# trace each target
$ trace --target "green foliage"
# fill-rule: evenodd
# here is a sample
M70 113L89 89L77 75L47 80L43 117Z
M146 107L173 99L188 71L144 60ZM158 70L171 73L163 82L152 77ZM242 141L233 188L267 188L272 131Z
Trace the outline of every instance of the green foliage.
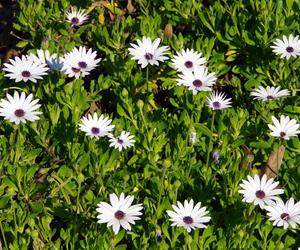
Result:
M1 119L0 136L0 200L1 240L3 247L11 249L245 249L294 249L300 245L299 229L289 230L273 227L260 209L243 203L238 193L240 181L248 174L254 174L264 165L273 149L277 147L277 140L270 138L267 125L271 120L271 115L285 114L297 119L300 113L300 99L296 94L299 89L299 59L285 62L272 54L270 46L274 39L292 33L296 35L300 32L299 16L300 2L293 0L251 0L247 1L141 0L132 1L136 11L131 14L126 12L126 1L112 1L110 6L98 6L96 1L18 0L18 9L13 27L18 36L24 38L15 45L20 49L34 51L39 47L61 55L76 46L84 45L94 49L102 59L99 67L84 79L72 80L54 72L37 83L13 83L0 74L1 89L8 90L17 87L41 100L43 114L40 121L19 126L13 125ZM163 44L170 46L172 52L185 48L193 48L201 52L209 61L209 69L218 73L217 88L226 91L233 99L234 107L215 114L215 126L212 126L212 112L206 105L206 92L194 96L184 88L177 86L175 72L166 64L149 70L151 93L146 92L145 73L128 55L129 44L144 35L162 38ZM96 205L101 201L107 201L109 193L134 194L136 203L144 203L143 217L129 233L121 230L117 236L103 224L97 224ZM109 114L118 131L127 130L136 137L135 149L119 152L109 148L107 140L93 140L84 136L78 129L80 118L89 112L91 106L96 106L97 112ZM173 203L189 198L199 201L209 209L212 219L207 228L187 234L184 229L172 227L165 212ZM285 187L285 197L293 197L299 201L300 159L300 145L298 137L284 143L286 150L278 178ZM270 104L255 103L249 95L251 89L260 85L273 85L291 89L293 96ZM89 22L78 28L73 28L65 20L65 13L71 4L89 10ZM241 145L248 145L255 157L248 163L251 167L250 171L238 167L246 156ZM169 22L173 27L173 35L169 38L163 37L163 29ZM209 158L214 149L220 153L219 165ZM198 134L195 144L190 144L190 134L193 130ZM104 23L98 22L101 12L104 16ZM157 234L162 234L162 240L158 240Z

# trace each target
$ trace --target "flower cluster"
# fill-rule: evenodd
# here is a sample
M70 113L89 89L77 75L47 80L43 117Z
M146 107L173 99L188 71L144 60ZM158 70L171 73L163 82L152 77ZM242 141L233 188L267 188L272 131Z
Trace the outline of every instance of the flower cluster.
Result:
M51 71L61 72L71 78L78 78L86 76L100 64L101 58L97 58L97 52L83 46L79 46L61 56L42 49L37 50L35 54L31 53L10 59L8 63L4 63L5 76L18 82L25 81L30 81L34 83L42 79ZM189 49L183 49L172 56L171 66L178 74L177 85L185 87L195 95L202 91L210 93L206 100L208 107L214 110L223 110L232 106L232 98L227 98L224 92L213 91L217 81L217 73L209 71L207 59L199 52ZM253 203L266 211L274 225L286 228L290 225L294 228L300 223L300 202L295 202L291 197L285 204L278 195L283 194L284 190L278 187L279 183L272 178L268 179L266 175L260 177L256 175L253 177L249 176L240 185L239 193L243 195L243 202ZM111 227L116 235L122 226L125 230L130 230L135 221L141 219L143 206L142 204L133 205L134 196L125 196L123 192L119 197L114 193L109 195L110 203L101 202L97 205L98 223L107 223L107 227ZM115 127L112 123L112 119L101 114L93 113L83 117L80 122L79 129L91 138L99 139L107 137L109 141L109 146L120 151L132 147L135 142L134 137L128 131L122 131L117 137L112 133ZM39 115L43 113L37 110L41 107L38 99L33 99L33 93L26 96L25 92L19 94L16 90L13 95L7 94L5 99L0 99L0 114L4 119L16 124L39 120ZM206 228L208 223L211 219L207 210L199 201L196 205L193 199L182 202L177 201L176 205L172 205L173 210L167 210L166 214L171 218L172 226L184 227L188 232L197 228ZM136 44L132 43L128 53L133 57L142 68L146 68L149 64L157 66L168 59L169 46L160 46L161 41L159 37L153 41L148 37L142 37ZM287 140L300 134L299 125L296 120L282 114L279 121L275 116L271 117L273 124L267 124L271 131L271 136ZM289 37L283 36L283 40L277 39L271 47L275 53L286 59L300 55L300 42L297 36L290 35ZM260 86L256 89L252 90L250 94L255 100L270 101L290 95L290 91L279 86L269 86L265 87ZM66 14L66 18L72 27L79 26L87 21L88 15L84 10L72 8ZM196 143L196 132L192 131L190 139L191 144ZM214 151L214 161L219 164L219 153Z
M290 198L285 204L282 200L278 195L283 194L284 190L278 187L280 182L274 182L274 178L267 179L267 175L263 175L261 179L258 175L255 175L254 178L250 176L247 177L247 180L242 180L242 183L240 185L242 189L238 191L243 195L243 201L249 203L254 203L254 205L259 205L261 208L266 210L270 220L273 221L273 225L280 227L282 226L286 229L289 225L295 228L297 224L300 224L300 202L295 203L293 198Z
M195 96L200 91L212 91L212 87L216 82L217 78L215 73L209 73L208 68L204 65L207 61L202 55L202 54L191 49L182 50L175 55L172 60L172 67L178 72L180 72L179 78L176 83L180 86L186 86ZM169 58L166 55L169 48L166 46L159 47L160 39L158 38L152 42L150 38L144 36L141 40L137 40L137 44L131 44L132 48L129 48L129 53L132 55L132 59L137 60L141 67L145 68L148 64L153 65L159 65L159 61L162 62ZM215 110L225 109L226 108L231 107L231 98L227 99L226 98L224 93L215 92L211 94L209 98L207 98L208 106Z
M27 82L28 80L36 83L38 79L42 79L42 75L43 76L47 75L49 68L53 71L61 71L69 77L74 77L76 78L83 77L90 74L90 73L97 65L101 59L96 59L97 53L91 49L87 49L81 45L79 48L74 48L71 52L67 53L62 57L60 57L56 54L52 54L47 50L37 50L37 56L31 53L28 55L20 57L16 57L8 61L11 63L5 63L3 70L7 72L6 76L18 82L22 81Z
M97 113L94 113L93 116L90 114L88 114L88 118L84 117L81 120L82 124L79 124L79 129L84 132L89 136L93 138L94 137L98 139L105 136L109 137L110 146L109 144L109 146L119 150L125 149L133 146L135 141L133 136L128 132L122 131L120 135L116 137L111 133L115 126L116 125L111 125L112 120L107 117L100 115L100 117L98 117Z
M107 223L107 227L112 226L114 233L117 234L122 226L126 230L131 230L130 224L134 225L136 220L139 220L142 213L140 212L143 208L142 204L131 205L134 199L134 196L126 196L126 198L122 192L119 198L115 193L110 194L110 201L111 205L105 202L100 202L97 206L99 207L95 210L99 213L97 217L99 224ZM204 228L208 227L204 224L210 221L211 217L207 216L208 212L205 207L201 207L201 202L198 202L194 207L194 202L192 199L188 202L186 199L183 204L177 200L177 205L172 205L173 210L168 210L166 211L169 216L172 222L172 226L176 226L183 227L189 232L193 229L200 228Z

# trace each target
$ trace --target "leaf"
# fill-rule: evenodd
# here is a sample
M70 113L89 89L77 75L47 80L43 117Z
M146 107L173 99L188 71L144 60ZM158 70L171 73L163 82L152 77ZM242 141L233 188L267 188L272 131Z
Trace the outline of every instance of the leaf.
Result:
M24 40L19 42L18 42L16 46L19 48L23 48L30 42L28 40Z
M105 23L105 18L104 13L105 12L101 11L98 16L98 20L101 25L104 25Z
M285 148L282 144L280 147L271 153L271 155L270 155L267 163L262 170L262 174L266 174L268 178L275 178L277 175L281 165L284 156Z
M199 12L199 16L201 21L203 25L207 27L211 32L212 30L212 33L216 33L215 32L213 28L210 23L206 20L204 14L201 12Z
M2 196L0 199L0 209L1 209L5 208L8 203L9 199L10 199L9 196Z
M114 243L116 245L124 238L125 234L125 230L122 230L115 236Z
M117 106L117 111L120 116L123 116L127 118L127 119L131 119L130 118L126 112L125 111L123 107L118 103Z
M127 245L125 244L120 244L122 245L119 245L113 249L117 250L126 250L127 249Z
M198 130L204 134L205 135L211 138L213 137L213 133L203 124L195 124L195 126L197 129Z
M260 140L257 142L252 142L250 143L250 147L261 149L266 149L271 147L271 146L268 142Z
M139 158L139 156L135 154L136 155L133 155L127 163L128 166L129 164L129 166L135 163Z

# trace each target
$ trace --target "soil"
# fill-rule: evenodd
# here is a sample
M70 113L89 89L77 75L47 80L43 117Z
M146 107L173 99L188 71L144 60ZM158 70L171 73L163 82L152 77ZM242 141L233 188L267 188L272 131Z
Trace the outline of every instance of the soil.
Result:
M16 47L15 46L17 42L15 38L11 35L12 33L13 25L12 25L14 18L14 14L17 7L16 1L14 0L3 0L1 1L0 2L0 58L2 62L7 60L7 58L11 57L10 54L13 54L17 52L12 49Z

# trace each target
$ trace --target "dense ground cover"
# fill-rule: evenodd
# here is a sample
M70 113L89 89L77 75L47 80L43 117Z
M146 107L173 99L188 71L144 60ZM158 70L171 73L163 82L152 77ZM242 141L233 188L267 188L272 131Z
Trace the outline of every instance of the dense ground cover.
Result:
M3 248L16 249L294 249L300 246L299 228L275 227L268 219L267 212L257 206L243 202L239 185L246 176L265 173L276 178L284 192L280 197L285 201L290 197L300 201L300 142L297 136L284 140L271 136L268 124L272 124L272 115L278 118L283 114L299 121L299 71L300 58L284 59L272 52L271 44L279 37L300 34L300 2L291 0L207 1L186 0L90 1L49 0L45 1L23 0L16 2L11 32L7 44L6 55L2 57L1 65L16 55L36 54L37 49L46 49L61 56L79 46L91 48L101 60L90 74L80 78L69 77L61 72L52 72L36 82L16 82L4 76L8 72L0 71L1 99L17 90L40 99L40 120L16 124L0 118L0 196L1 240ZM232 107L222 110L214 110L207 106L208 92L200 91L194 95L187 87L177 85L178 73L172 68L171 60L160 62L159 66L140 67L127 50L144 36L154 39L161 38L161 46L169 46L169 57L184 48L193 48L206 58L209 72L215 72L217 80L212 89L224 92L232 101ZM97 203L109 201L109 194L134 195L134 204L143 204L142 214L130 231L122 229L116 234L104 224L97 223ZM111 147L108 138L91 138L79 129L82 117L95 113L111 118L116 135L126 130L135 138L134 146L120 151ZM211 218L206 228L187 231L181 227L173 227L167 212L177 202L191 199L206 207ZM253 99L250 91L260 86L279 86L290 91L289 97L265 102ZM72 26L66 19L66 13L72 6L84 9L89 17L81 26Z

